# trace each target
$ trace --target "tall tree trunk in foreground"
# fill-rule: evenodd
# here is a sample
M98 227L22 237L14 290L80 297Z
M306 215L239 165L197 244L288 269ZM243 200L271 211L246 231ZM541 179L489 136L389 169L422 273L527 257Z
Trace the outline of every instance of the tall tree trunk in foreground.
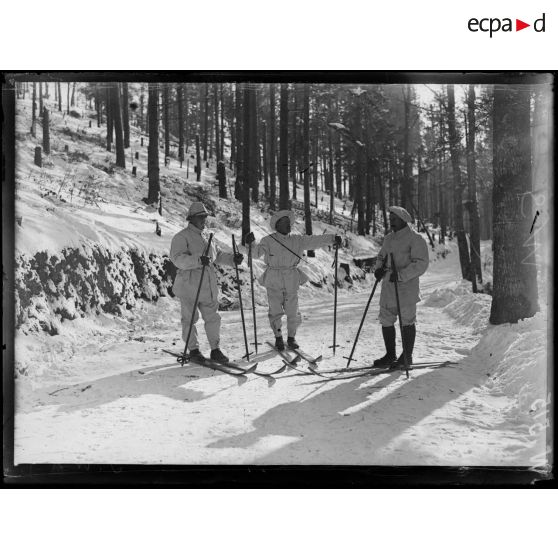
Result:
M515 323L519 320L531 317L538 311L537 278L534 237L530 230L533 222L531 170L530 95L530 91L522 86L509 85L504 88L495 88L493 115L493 176L494 180L493 197L494 222L493 227L493 251L494 255L493 278L493 294L490 318L490 324Z

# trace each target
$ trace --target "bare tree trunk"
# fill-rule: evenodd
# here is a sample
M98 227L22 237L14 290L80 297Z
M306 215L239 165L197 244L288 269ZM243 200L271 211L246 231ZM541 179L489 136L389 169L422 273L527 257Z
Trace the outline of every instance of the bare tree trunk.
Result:
M42 117L43 113L43 93L42 82L39 82L39 113Z
M268 142L267 127L265 121L262 125L262 133L263 155L263 168L264 190L265 199L269 199L269 173L268 146Z
M318 136L317 132L313 134L312 149L312 174L313 180L312 180L315 192L315 205L318 209Z
M75 106L75 91L76 83L74 82L73 84L71 98L71 103L70 101L71 106Z
M111 111L113 119L115 132L116 164L117 167L125 168L125 156L123 136L122 115L119 83L114 82L111 89L112 103Z
M214 118L215 140L215 149L216 159L219 160L221 151L220 140L219 117L219 105L218 84L214 82L213 86L214 108Z
M440 99L439 106L439 129L440 133L439 142L439 169L438 192L439 219L440 225L440 232L439 243L444 245L447 232L447 220L445 204L445 178L444 174L445 154L445 146L444 123L442 107L442 103Z
M246 235L250 232L250 194L257 186L257 173L255 153L254 123L256 106L255 105L255 91L252 87L248 86L244 90L244 124L243 128L244 134L243 142L244 152L244 178L242 204L242 242L244 243Z
M494 151L493 168L494 186L493 190L494 230L493 242L494 262L493 273L494 281L490 324L516 323L520 320L531 317L538 311L537 278L534 237L529 231L533 221L531 170L530 91L522 86L509 85L504 88L496 88L494 94L493 123L493 145Z
M470 268L470 263L469 252L463 224L462 187L461 174L459 160L459 139L456 125L454 85L447 85L448 101L448 126L450 153L452 167L454 198L454 209L455 219L454 228L458 244L462 278L469 280L473 279L469 276Z
M468 131L467 154L468 187L469 199L468 208L470 216L471 232L470 230L471 260L472 268L471 275L476 277L482 284L482 268L480 254L480 228L478 207L476 185L476 179L475 136L476 132L475 99L475 92L474 85L470 84L468 90L467 102L468 108Z
M270 183L270 209L275 211L276 201L276 130L275 126L276 122L275 111L275 84L270 84L269 88L270 94L270 132L269 153Z
M333 147L332 132L331 128L328 128L328 161L327 170L326 189L329 189L330 201L330 222L332 225L334 221L335 205L335 191L333 181Z
M70 111L70 82L68 82L67 85L67 115L69 115Z
M43 111L42 128L43 134L42 132L43 140L43 150L46 155L50 155L50 141L49 118L49 113L48 109L44 106Z
M219 86L220 100L220 149L219 156L220 160L224 161L225 159L224 155L225 133L225 128L224 105L224 101L223 86L222 82Z
M122 88L122 112L123 118L124 148L130 148L130 134L129 111L129 98L128 83L123 81Z
M200 140L199 134L196 134L196 181L199 182L201 181L201 169L202 161L201 157Z
M312 235L312 219L310 199L310 181L309 152L310 148L309 143L310 106L309 99L309 85L305 82L303 93L303 136L302 149L303 163L302 163L304 174L303 178L304 190L305 231L307 235ZM308 257L315 257L314 250L307 250Z
M148 100L149 135L148 158L148 165L149 187L147 203L151 204L158 201L160 196L159 169L159 119L158 114L159 92L159 86L155 83L149 83Z
M203 140L203 160L207 162L208 156L208 142L209 130L208 126L209 114L209 87L207 83L205 84L204 103L204 117Z
M178 130L179 138L178 155L181 167L184 160L184 122L183 99L183 86L178 84L177 89L178 115Z
M165 166L170 155L170 131L169 108L169 84L165 83L163 87L163 105L164 127L164 146Z
M36 82L33 82L32 92L32 120L31 133L33 137L36 137L36 112L37 108L36 97Z
M282 83L280 95L280 133L279 176L280 188L279 209L289 209L290 203L289 204L288 163L288 111L288 84Z
M219 191L219 198L227 199L226 176L226 171L224 162L222 160L217 163L217 175Z
M403 176L401 192L401 205L406 208L409 204L409 200L412 200L411 186L412 184L412 163L409 150L410 136L410 104L411 88L409 84L402 86L404 103L404 151L403 172Z
M384 225L384 234L387 235L389 231L389 223L387 213L386 202L385 187L383 179L381 162L377 161L376 169L376 173L378 184L379 193L380 201L380 207L381 207Z
M140 129L145 132L146 126L144 119L144 86L142 83L141 87L140 98Z
M62 98L61 87L61 83L60 80L57 84L58 96L58 102L59 112L62 112Z
M236 131L236 169L235 192L235 197L238 201L243 199L243 185L245 180L244 171L244 152L243 129L243 116L242 97L241 86L237 83L235 87L235 109Z
M188 84L184 84L183 89L184 120L184 133L185 153L185 157L187 156L189 149L191 134L190 127L192 123L192 119L189 118L190 113L190 109L189 88Z
M102 101L100 96L100 92L98 84L96 84L95 87L95 105L97 116L97 127L101 127L102 122L101 109Z
M112 151L113 131L113 119L112 110L111 93L110 95L111 88L111 84L105 83L106 93L106 102L107 124L107 151Z
M257 101L257 90L252 87L250 90L250 151L250 160L248 163L248 177L250 184L250 189L253 202L258 202L259 198L259 174L258 170L260 157L258 134L258 128L257 124L258 120Z
M290 164L290 175L292 182L292 200L297 200L296 169L297 139L297 84L293 84L293 100L292 105L293 105L291 129L290 137L291 141Z

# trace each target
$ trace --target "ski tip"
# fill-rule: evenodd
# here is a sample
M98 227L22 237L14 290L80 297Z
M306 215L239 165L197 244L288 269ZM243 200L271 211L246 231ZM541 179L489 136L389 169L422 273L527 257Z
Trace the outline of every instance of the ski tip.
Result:
M245 368L246 373L247 372L251 372L255 371L258 365L258 363L254 363L254 364L250 366Z

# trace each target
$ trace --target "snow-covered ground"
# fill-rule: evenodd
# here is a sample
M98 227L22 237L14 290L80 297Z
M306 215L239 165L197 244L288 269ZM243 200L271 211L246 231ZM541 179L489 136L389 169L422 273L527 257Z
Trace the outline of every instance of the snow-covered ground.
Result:
M59 336L28 336L18 341L23 350L31 353L43 375L17 378L16 462L226 464L361 464L436 465L545 465L547 405L546 366L546 311L519 324L486 327L491 297L469 294L455 278L458 264L455 250L445 259L433 264L423 279L423 301L420 305L415 361L452 360L458 364L441 368L413 370L408 381L403 373L327 382L318 377L285 371L270 385L266 379L252 375L242 384L235 378L192 365L181 367L159 349L165 347L180 348L178 302L164 297L155 304L145 303L142 310L124 318L101 317L74 320ZM297 337L307 352L324 355L327 365L341 364L350 349L368 293L340 294L337 355L332 357L332 298L328 295L317 301L303 300L304 322ZM359 363L368 362L383 352L375 297L356 352ZM243 339L237 312L223 313L222 346L233 355L242 355ZM259 340L271 339L264 309L257 313ZM261 370L270 370L278 364L278 359L261 347Z
M541 310L535 317L513 325L488 326L491 296L471 293L467 283L461 283L456 245L448 242L445 258L437 252L421 282L423 299L419 306L414 361L451 360L456 364L439 368L422 368L411 371L409 380L399 373L325 382L318 376L286 371L269 380L250 374L245 381L193 365L179 366L161 348L182 350L178 301L164 295L155 302L142 301L121 315L91 314L60 322L57 334L16 331L15 463L308 464L463 465L523 465L546 468L548 464L547 438L550 403L547 383L548 319L545 273L540 272ZM161 170L163 189L163 216L157 215L140 200L146 193L145 147L140 150L137 130L133 129L132 150L140 151L137 179L131 176L129 169L108 175L97 167L110 164L114 157L86 136L100 135L102 130L87 128L83 120L53 113L53 153L44 169L32 166L33 140L21 131L18 141L16 216L23 218L16 235L16 253L31 255L41 250L53 255L68 246L89 248L100 245L111 251L134 246L148 253L167 254L172 235L184 225L184 212L191 201L183 187L198 188L174 160ZM337 351L332 355L332 253L321 249L305 271L316 284L326 278L321 288L306 284L299 293L304 321L296 338L308 353L323 354L322 369L345 364L372 286L369 279L339 289ZM358 364L368 363L384 353L375 295L355 354ZM240 234L240 203L219 200L218 215L209 222L219 244L230 245L230 233ZM243 355L244 343L238 310L222 312L222 349L231 356ZM341 261L351 261L354 255L376 253L378 244L346 232L350 249L342 251ZM256 285L258 341L271 340L263 289ZM69 189L68 176L82 176L82 184L96 185L95 203ZM252 228L258 238L269 232L267 212L251 207ZM264 344L256 358L262 371L274 370L281 362ZM29 102L18 107L18 130L29 130ZM78 150L88 158L71 164L64 154L64 141L70 143L70 155ZM336 227L315 220L314 233L335 232ZM212 170L204 170L203 187L213 184ZM483 244L483 260L490 264L490 243ZM252 316L247 311L247 331L252 340ZM161 236L154 235L154 218L161 224ZM202 350L207 353L206 337L201 332ZM249 306L248 290L243 301ZM336 199L339 214L342 202Z

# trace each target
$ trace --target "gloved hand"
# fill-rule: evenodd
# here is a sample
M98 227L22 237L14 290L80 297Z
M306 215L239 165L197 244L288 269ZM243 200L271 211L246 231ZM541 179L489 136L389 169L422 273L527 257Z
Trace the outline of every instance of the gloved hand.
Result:
M390 277L389 281L392 282L400 282L400 281L396 272L394 271L392 271L390 275Z
M334 247L340 247L342 244L342 240L341 236L337 235L335 235L334 243Z
M208 256L203 255L201 256L200 257L200 262L201 262L203 266L208 266L211 262L210 257Z
M254 242L255 241L255 237L253 233L251 232L250 232L246 235L245 239L245 243L250 244Z
M385 273L385 269L382 267L380 268L375 270L374 273L375 277L377 281L381 281Z
M240 265L242 262L244 258L243 254L239 253L237 253L233 256L233 260L236 265Z

